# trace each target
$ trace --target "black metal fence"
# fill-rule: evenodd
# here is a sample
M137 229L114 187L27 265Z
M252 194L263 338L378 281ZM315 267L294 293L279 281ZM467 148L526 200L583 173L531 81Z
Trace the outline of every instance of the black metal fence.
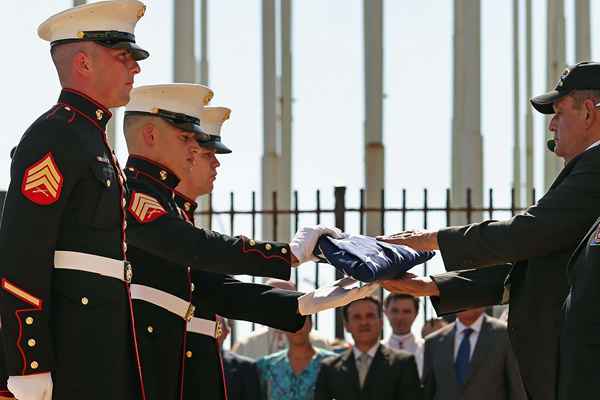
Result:
M213 200L210 196L207 211L197 211L198 216L207 216L209 228L213 228L213 218L218 217L227 220L230 234L244 233L256 238L260 220L269 219L272 233L267 239L277 240L278 226L283 218L291 218L291 230L295 232L299 227L300 216L308 214L314 216L313 222L319 224L325 215L333 215L335 225L344 231L353 217L358 219L353 221L358 223L358 232L351 233L365 234L367 213L376 213L379 220L379 231L375 234L385 234L386 221L394 216L394 231L406 230L407 226L407 216L412 215L422 215L422 228L428 229L433 214L439 217L441 213L445 218L445 226L450 226L457 217L461 217L461 222L479 222L473 220L474 216L485 219L494 219L498 213L513 215L524 209L515 202L515 189L511 190L508 206L496 206L493 188L488 191L486 205L473 205L471 189L466 190L466 204L457 206L451 203L451 192L448 188L445 193L445 202L441 205L434 205L429 203L429 191L425 188L422 193L423 204L416 207L407 205L407 191L402 189L400 206L386 206L386 190L381 190L379 207L366 207L365 190L360 190L358 207L348 206L346 187L335 187L333 192L334 204L332 208L322 208L322 193L318 189L315 193L315 207L310 209L299 208L298 191L293 192L291 209L278 207L278 197L276 192L272 193L272 209L258 209L256 203L256 192L251 193L251 207L245 210L235 209L236 199L234 192L229 194L229 209L213 209ZM242 216L250 217L249 231L242 232L236 231L236 222ZM338 309L335 320L335 336L342 339L344 331L341 314ZM319 288L319 266L316 264L314 271L314 287ZM423 315L424 321L428 319L428 308L425 303ZM535 204L535 189L530 195ZM294 280L298 283L298 270L296 270ZM423 272L427 275L428 269L425 263ZM318 316L315 316L315 323L318 328ZM236 333L232 332L233 341Z

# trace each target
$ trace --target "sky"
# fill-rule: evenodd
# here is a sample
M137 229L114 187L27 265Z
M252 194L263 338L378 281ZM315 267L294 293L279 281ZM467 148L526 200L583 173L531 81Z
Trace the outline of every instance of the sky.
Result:
M363 2L359 0L304 0L293 2L292 15L293 99L293 189L299 190L300 208L314 208L315 190L321 189L322 207L333 207L333 186L347 186L348 205L358 205L358 190L364 186L363 148L364 97L363 22ZM453 2L449 0L388 1L384 2L384 121L386 206L400 206L402 189L407 189L408 206L421 206L423 199L423 188L428 188L430 205L444 206L445 189L450 186L452 105L452 68ZM209 2L208 22L209 86L216 92L211 104L232 108L231 118L223 127L223 139L235 153L223 156L214 194L215 209L229 208L229 192L235 192L235 208L249 209L252 190L260 197L262 140L261 0L220 0ZM0 100L4 134L0 136L0 191L9 185L9 152L32 121L56 102L60 88L49 54L49 45L37 37L36 27L50 15L71 6L71 0L23 1L4 1L2 36L18 39L4 41L4 62L0 63L0 78L5 95ZM490 187L496 191L494 204L508 207L512 175L513 118L512 1L481 1L481 128L484 150L484 193ZM147 12L136 28L136 41L150 52L151 58L141 62L142 71L136 79L136 85L173 82L173 0L146 0ZM544 0L533 0L533 94L546 92L546 16ZM536 189L542 192L542 170L546 131L544 118L534 113ZM567 63L574 63L573 20L574 0L564 0L567 28ZM117 152L121 161L125 162L127 154L120 127L121 111L117 115ZM314 267L306 266L301 271L300 288L308 290L314 279ZM521 50L521 121L527 106L524 85L524 54ZM386 225L387 233L400 230L400 216L389 215ZM422 215L408 215L407 227L422 228ZM321 266L321 285L334 278L329 266ZM443 227L445 219L441 214L430 217L430 227ZM592 2L592 33L600 18L600 9ZM325 313L320 319L322 329L332 329L331 313ZM216 218L214 228L229 233L228 220ZM439 256L428 265L430 272L443 271ZM248 221L241 218L235 233L248 233ZM598 56L598 42L592 34L592 58ZM301 225L315 223L314 216L307 216L300 219ZM348 230L356 232L358 225L355 219L348 221ZM524 17L524 4L521 0L521 25ZM323 223L333 223L332 217L324 217Z

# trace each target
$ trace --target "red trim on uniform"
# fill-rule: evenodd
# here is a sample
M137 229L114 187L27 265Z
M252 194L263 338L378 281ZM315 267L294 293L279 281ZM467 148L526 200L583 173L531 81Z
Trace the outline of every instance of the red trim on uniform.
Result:
M90 122L99 130L103 133L105 132L105 129L100 126L97 122L82 111L78 109L74 106L68 103L60 102L58 104L68 107L69 107L75 112L79 114L85 118Z
M180 380L180 400L183 400L184 396L185 376L185 365L187 341L187 327L188 321L184 321L184 328L183 343L181 357ZM188 288L188 300L191 304L193 294L191 289L192 285L191 275L190 268L186 267L186 272Z
M100 108L106 113L108 113L108 118L112 117L112 114L108 108L94 99L88 95L75 89L69 88L63 88L62 91L64 91L79 95L79 96L83 97L89 101L93 103Z
M129 306L131 327L130 327L133 340L134 349L137 366L140 388L142 400L146 400L145 387L143 376L142 366L139 353L139 349L137 339L137 335L135 329L135 319L133 311L133 306L131 297L129 284L125 283L127 294Z
M28 167L24 172L21 187L21 194L34 203L40 205L51 205L60 199L62 189L64 180L63 176L53 156L52 152L49 152L34 164ZM49 164L32 173L29 172L43 164Z
M72 115L67 122L70 124L71 123L75 120L76 114L75 112L71 111L72 113Z
M286 257L278 254L267 255L257 248L251 247L253 248L247 248L246 246L246 242L248 239L244 236L240 236L242 240L243 243L242 252L246 254L247 253L258 253L261 257L265 259L265 260L280 259L286 262L291 265L291 256ZM288 254L292 254L291 253L288 249Z
M136 174L138 175L142 175L156 182L165 187L173 194L174 194L175 190L165 183L165 182L158 179L149 174L134 167L129 167L127 168L132 168L134 169Z
M59 110L65 107L60 104L56 104L50 109L49 113L46 117L46 119L52 118L56 113Z
M178 177L171 169L156 161L140 155L136 154L130 154L130 157L133 158L139 159L147 162L164 170L168 173L176 177Z
M14 312L18 321L18 328L19 326L18 334L16 342L16 346L22 358L23 366L21 373L24 376L28 367L27 358L24 350L21 345L22 333L23 330L22 325L22 321L19 313L36 311L40 311L41 309L34 308L32 309L19 309Z
M216 346L219 359L220 368L222 379L224 398L226 400L228 400L228 394L226 381L226 377L225 375L221 348L220 348L218 340L215 339L215 344Z

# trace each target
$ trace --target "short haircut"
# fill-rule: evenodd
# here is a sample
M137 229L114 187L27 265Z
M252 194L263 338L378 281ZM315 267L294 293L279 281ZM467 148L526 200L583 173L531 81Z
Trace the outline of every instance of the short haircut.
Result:
M592 100L596 105L600 100L600 90L596 89L590 89L586 90L574 90L568 94L574 99L573 107L577 109L581 108L585 100Z
M387 309L390 304L394 301L399 300L411 300L414 305L415 311L417 314L419 310L420 300L416 297L412 295L403 293L391 293L385 298L384 303L384 308L386 308Z
M377 297L373 296L369 296L356 300L353 301L344 306L342 310L343 314L344 321L348 323L348 312L351 305L358 302L363 301L367 301L371 302L377 306L378 314L379 318L382 318L382 306L381 302Z

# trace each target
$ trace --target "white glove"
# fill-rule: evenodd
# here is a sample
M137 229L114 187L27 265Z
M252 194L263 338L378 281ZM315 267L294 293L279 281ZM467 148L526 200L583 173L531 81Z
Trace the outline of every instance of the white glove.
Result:
M7 382L7 386L17 400L52 400L52 395L53 385L51 375L48 371L47 373L18 376L10 376Z
M314 226L309 226L301 228L293 237L290 243L290 248L292 253L298 260L300 265L301 264L308 261L318 261L317 257L313 255L313 252L318 240L321 235L328 235L337 238L342 238L343 234L342 231L334 227L328 227L320 225L316 225Z
M332 308L336 308L344 306L354 301L368 296L374 293L380 287L379 283L375 282L360 286L360 282L350 277L345 277L328 286L322 287L312 292L306 294L298 298L298 310L301 315L308 315Z

